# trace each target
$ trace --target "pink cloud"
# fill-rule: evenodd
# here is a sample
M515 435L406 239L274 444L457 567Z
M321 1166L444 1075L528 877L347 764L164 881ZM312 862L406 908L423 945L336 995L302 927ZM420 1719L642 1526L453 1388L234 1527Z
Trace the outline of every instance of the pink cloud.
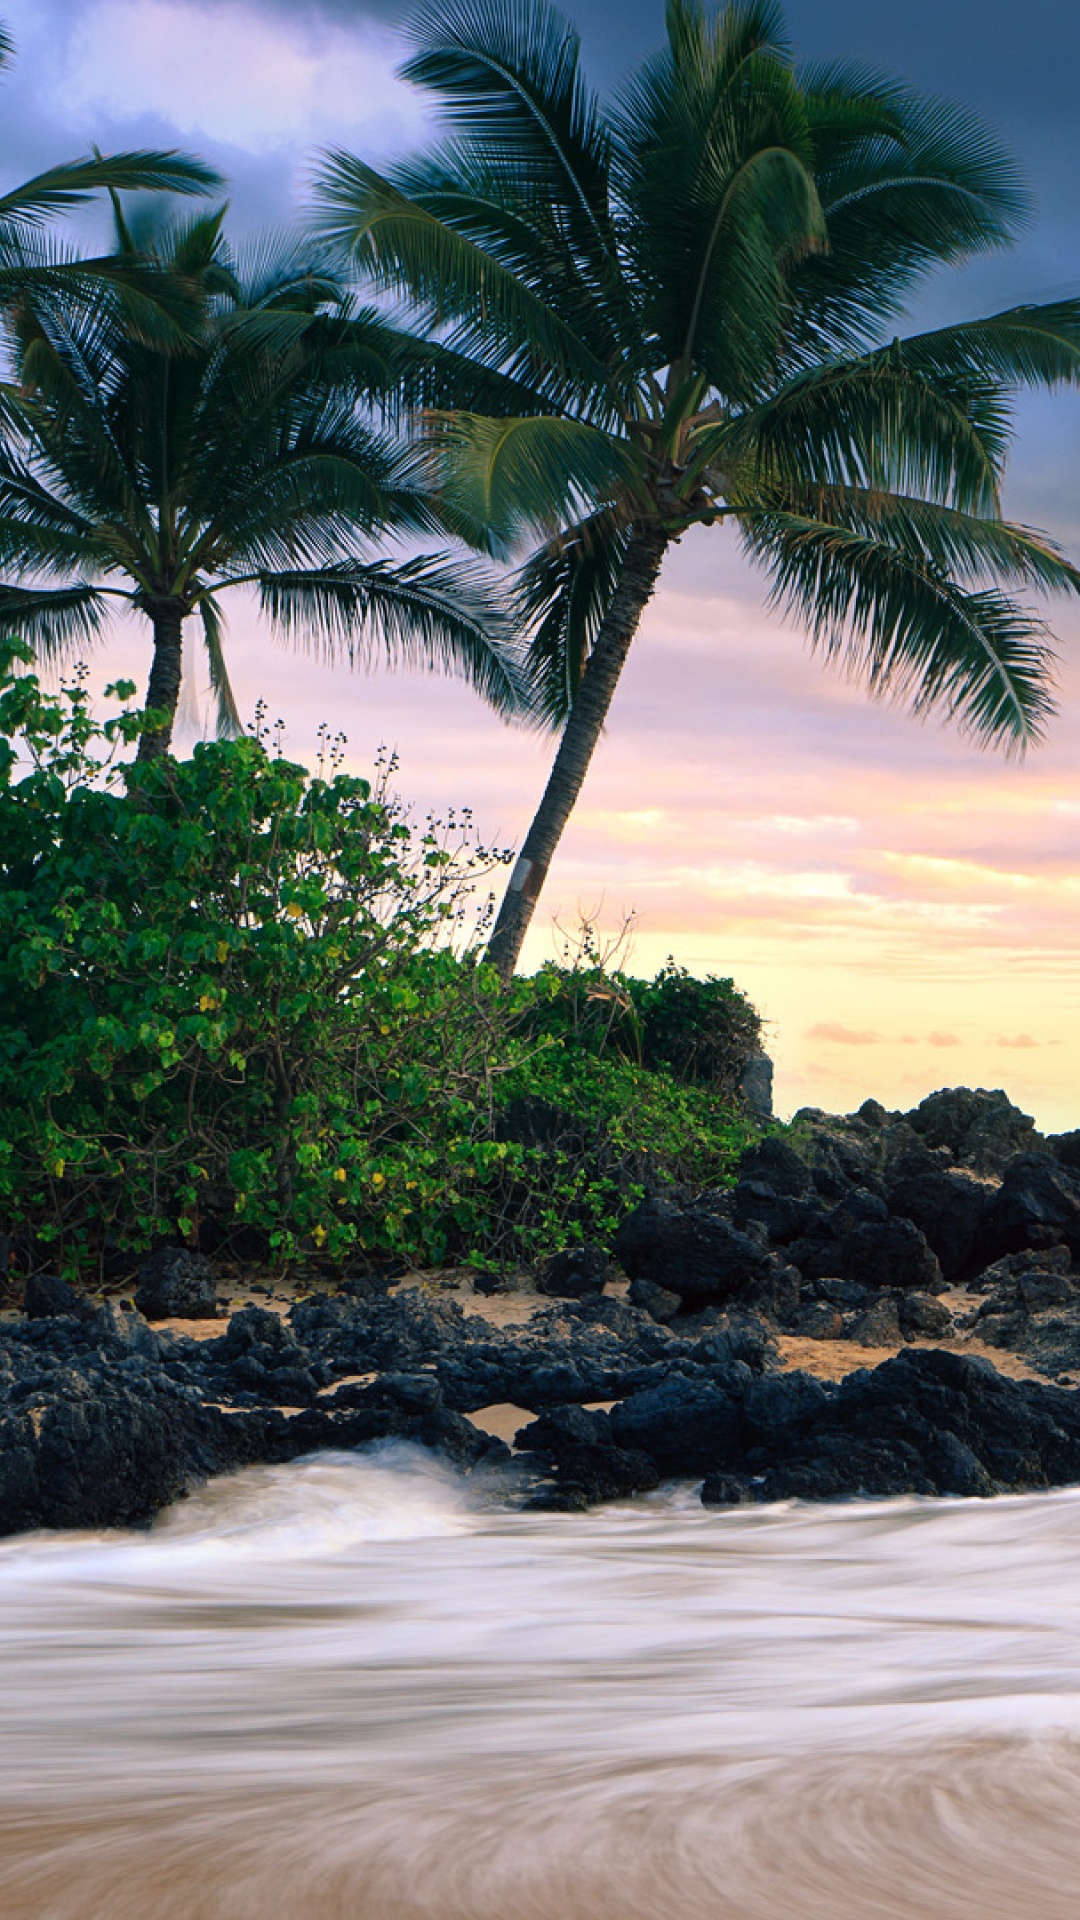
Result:
M948 1031L934 1030L927 1035L928 1044L935 1048L951 1048L961 1046L961 1041L957 1034Z
M1024 1032L1013 1036L1005 1035L998 1035L995 1044L1001 1048L1021 1050L1029 1050L1039 1047L1040 1042L1028 1033Z
M821 1022L807 1030L807 1039L829 1042L833 1044L858 1047L881 1044L882 1036L873 1030L859 1030L848 1028L838 1022Z

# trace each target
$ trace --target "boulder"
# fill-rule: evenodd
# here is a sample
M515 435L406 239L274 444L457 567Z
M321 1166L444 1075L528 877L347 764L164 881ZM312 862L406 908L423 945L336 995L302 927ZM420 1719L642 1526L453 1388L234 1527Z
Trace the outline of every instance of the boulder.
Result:
M761 1242L740 1231L718 1210L700 1205L683 1209L666 1200L653 1198L643 1201L621 1225L615 1246L619 1260L630 1279L644 1278L675 1294L689 1307L725 1302L770 1272L770 1262Z
M607 1253L599 1246L588 1244L559 1251L545 1262L537 1278L537 1292L552 1297L578 1300L601 1294L605 1283L610 1276L611 1266Z
M735 1224L743 1231L756 1226L764 1230L770 1243L775 1246L784 1246L811 1231L822 1211L822 1204L815 1196L797 1197L778 1193L766 1179L755 1177L740 1179L732 1194L732 1217Z
M759 1121L767 1123L773 1116L773 1093L774 1067L772 1059L762 1050L758 1050L746 1060L739 1075L738 1091L748 1111Z
M843 1317L839 1308L823 1299L817 1299L800 1306L788 1319L784 1330L795 1336L818 1340L842 1338L844 1333Z
M936 1338L948 1334L953 1328L953 1317L948 1308L931 1294L908 1292L899 1296L896 1304L900 1329L905 1340Z
M808 1164L817 1194L826 1201L837 1201L853 1187L881 1190L882 1149L876 1130L858 1117L832 1116L818 1109L802 1109L794 1117L792 1129L799 1153Z
M770 1136L749 1147L739 1159L738 1172L739 1181L759 1180L766 1183L775 1195L796 1199L812 1197L814 1191L813 1179L806 1161L788 1141L779 1136Z
M969 1291L986 1294L1005 1288L1011 1293L1021 1276L1034 1272L1051 1275L1068 1276L1072 1273L1072 1259L1068 1248L1062 1244L1043 1249L1024 1250L1004 1255L982 1270L969 1285Z
M962 1088L942 1089L930 1095L906 1116L909 1125L930 1147L947 1147L956 1162L980 1174L998 1174L1013 1155L1034 1149L1042 1142L1031 1117L1013 1105L1004 1091Z
M971 1272L981 1221L994 1197L994 1190L975 1176L959 1169L936 1168L904 1174L889 1186L888 1201L892 1215L911 1221L922 1233L939 1261L944 1278L951 1284L961 1281Z
M814 1281L814 1292L818 1298L843 1311L863 1312L872 1305L876 1296L876 1290L856 1281L832 1276L823 1276Z
M1080 1254L1080 1177L1046 1153L1026 1153L1015 1156L1005 1166L1001 1186L984 1213L976 1240L975 1257L983 1267L1006 1254L1065 1245L1074 1257Z
M840 1244L842 1276L867 1286L895 1289L911 1289L926 1292L940 1291L944 1284L940 1265L924 1234L908 1219L894 1218L881 1221L867 1221L853 1227L843 1237Z
M683 1303L678 1294L643 1278L639 1278L632 1281L627 1294L628 1304L647 1313L659 1324L669 1324L679 1312Z
M1046 1150L1062 1165L1075 1172L1080 1172L1080 1129L1046 1136L1044 1144Z
M659 1483L658 1467L649 1455L615 1446L608 1417L604 1412L586 1410L578 1406L553 1407L518 1432L514 1442L519 1451L538 1457L554 1475L556 1495L584 1494L588 1504L653 1490ZM530 1505L565 1505L561 1498L551 1501L549 1488L534 1496Z
M707 1507L727 1507L753 1504L757 1496L753 1481L750 1477L721 1472L714 1472L705 1477L700 1496L702 1504Z
M613 1408L610 1415L611 1433L617 1446L649 1455L663 1475L703 1475L736 1453L740 1411L737 1398L718 1384L672 1375L659 1385L628 1397Z
M94 1312L93 1307L59 1276L37 1272L26 1280L24 1294L24 1311L31 1320L70 1315L85 1318Z
M742 1422L744 1437L751 1447L765 1445L775 1449L792 1444L798 1435L805 1431L828 1404L829 1392L822 1382L803 1370L784 1374L773 1374L755 1379L748 1384L742 1396Z
M199 1319L215 1317L219 1308L213 1270L205 1256L184 1247L165 1247L157 1250L145 1260L139 1270L135 1294L136 1308L148 1319L180 1318Z
M739 1303L759 1314L765 1315L783 1328L788 1328L793 1316L797 1314L802 1303L803 1278L799 1269L792 1264L777 1261L764 1276L750 1287Z
M515 1291L516 1285L515 1277L509 1273L493 1269L475 1269L471 1275L471 1281L474 1292L484 1297L489 1297L509 1294Z
M857 1344L874 1348L897 1348L903 1339L897 1298L890 1294L882 1294L866 1311L856 1316L846 1328L847 1337Z

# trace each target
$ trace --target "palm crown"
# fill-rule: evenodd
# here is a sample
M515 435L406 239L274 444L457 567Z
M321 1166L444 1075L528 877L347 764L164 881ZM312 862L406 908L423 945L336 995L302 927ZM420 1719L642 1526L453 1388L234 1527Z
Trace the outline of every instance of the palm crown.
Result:
M993 140L960 112L847 66L796 69L773 0L748 0L713 16L690 0L669 0L666 43L606 112L584 84L576 35L551 8L523 0L451 0L423 11L406 77L443 94L452 137L438 150L383 177L345 153L331 155L320 186L324 225L376 284L407 293L415 321L472 364L485 397L430 420L433 457L459 523L480 546L521 559L516 603L531 632L531 669L540 707L564 730L552 777L512 881L490 953L511 968L560 833L579 790L631 640L669 544L695 524L731 523L770 577L773 599L798 611L815 642L879 692L952 714L983 740L1016 747L1037 736L1049 708L1044 623L1014 598L1015 588L1078 588L1080 577L1045 538L1003 520L1000 500L1011 385L1075 379L1080 366L1080 302L1025 308L902 340L892 337L903 304L926 270L1008 242L1025 208L1015 170Z
M16 573L0 590L0 621L47 654L96 637L117 605L137 608L150 623L155 647L146 704L156 719L139 743L144 757L166 750L180 691L183 622L198 617L224 728L237 725L222 648L221 596L230 588L249 587L277 632L358 659L374 637L394 655L435 659L467 676L498 707L511 710L521 695L513 664L474 562L454 566L439 556L390 562L363 557L366 544L388 529L423 534L436 524L435 510L409 470L408 450L392 432L372 425L370 395L386 385L396 335L376 314L356 310L336 276L294 243L266 244L238 263L224 244L220 212L133 232L118 214L117 256L138 263L146 287L184 316L185 337L163 344L132 327L126 302L105 286L93 298L47 287L19 303L16 345L21 393L0 456L0 563Z

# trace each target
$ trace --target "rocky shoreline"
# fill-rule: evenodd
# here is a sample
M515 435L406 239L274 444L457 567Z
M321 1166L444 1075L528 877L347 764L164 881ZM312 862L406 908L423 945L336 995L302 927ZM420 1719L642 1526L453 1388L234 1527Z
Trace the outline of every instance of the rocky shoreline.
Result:
M1080 1482L1080 1175L1080 1133L1043 1139L1004 1095L956 1088L901 1116L869 1102L854 1116L801 1115L789 1138L767 1138L745 1155L733 1190L650 1196L623 1222L615 1246L557 1252L537 1278L533 1312L495 1324L499 1295L516 1284L493 1274L415 1287L374 1271L294 1302L287 1314L247 1304L201 1339L181 1327L216 1308L216 1275L201 1255L163 1248L144 1265L132 1305L89 1302L44 1274L28 1283L24 1312L0 1321L0 1531L137 1525L211 1475L322 1450L404 1439L438 1450L461 1468L505 1473L507 1494L526 1506L577 1510L682 1477L699 1480L706 1505L867 1495L987 1495ZM508 1408L515 1449L484 1427L486 1409ZM795 1345L834 1364L790 1370L783 1351Z

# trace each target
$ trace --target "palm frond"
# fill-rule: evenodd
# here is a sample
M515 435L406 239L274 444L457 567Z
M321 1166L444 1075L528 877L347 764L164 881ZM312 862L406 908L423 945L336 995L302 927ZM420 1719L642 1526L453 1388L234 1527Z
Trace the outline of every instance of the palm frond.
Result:
M468 148L499 166L512 166L519 181L541 203L558 210L559 223L569 245L601 280L614 269L616 246L609 199L609 135L596 100L584 82L580 65L580 39L570 22L541 0L434 0L413 17L412 36L420 45L403 69L403 78L443 94L443 116Z
M212 594L207 593L199 600L198 611L201 619L210 675L211 687L217 702L217 718L216 729L218 739L236 739L243 734L243 726L229 677L223 651L223 620L220 607Z
M1009 441L1007 403L1001 388L965 374L951 375L910 365L902 349L851 361L820 365L790 380L758 404L718 424L705 426L695 437L692 474L713 466L727 474L731 498L744 501L774 485L845 484L930 496L968 511L997 513L999 488Z
M518 377L527 372L552 399L571 393L604 397L608 387L608 370L567 322L497 259L355 157L341 151L328 154L315 190L324 237L349 249L358 268L375 289L407 294L418 326L450 330L454 347L475 350L486 364Z
M438 665L442 671L465 680L505 719L529 711L529 692L498 585L471 563L453 563L444 556L423 556L395 566L386 561L342 563L332 568L264 573L257 580L263 610L280 633L333 659L345 658L356 667L380 655L401 666Z
M855 487L829 487L809 485L787 491L782 510L875 539L948 579L971 584L1010 583L1045 594L1056 592L1080 593L1080 572L1045 533L989 516L963 512L935 501ZM768 522L771 509L762 509Z
M775 358L784 270L799 252L824 243L824 226L809 165L811 155L805 118L776 6L755 3L728 6L714 19L686 0L668 8L669 45L641 68L625 91L615 121L615 175L625 214L625 243L635 279L645 291L645 310L667 363L705 365L720 389L732 394L753 390Z
M956 324L919 335L905 337L883 351L918 372L934 378L1001 383L1014 387L1052 387L1080 382L1080 299L1072 298L1049 303L1018 306L976 321Z
M94 644L108 618L108 602L101 590L89 584L77 583L63 588L45 589L0 583L0 628L24 638L44 659L68 656L75 647Z
M95 192L104 190L164 192L174 194L202 194L218 190L223 183L220 174L201 160L178 151L139 150L107 156L95 155L53 167L0 197L0 222L35 225L54 214L85 202Z
M807 352L863 349L881 339L884 328L902 312L914 286L933 268L1007 245L1027 220L1028 202L1017 167L992 134L973 117L951 103L926 98L901 85L847 65L805 69L800 76L814 148L815 174L830 236L828 256L804 261L792 276L796 300L795 335Z
M771 600L804 624L814 644L875 695L902 701L918 716L939 710L982 744L1017 752L1038 740L1053 709L1051 696L1052 660L1045 623L997 590L970 592L916 556L868 534L809 517L780 513L756 518L743 529L748 551L772 576Z
M565 722L575 698L591 648L620 577L631 536L630 525L617 515L604 510L556 535L527 559L515 578L514 603L523 627L530 635L527 659L537 721L557 728Z
M639 457L632 446L579 421L549 417L495 418L458 412L433 417L429 422L436 485L463 524L472 527L474 539L496 554L509 555L524 540L550 536L555 529L576 521L599 503L638 501L648 512Z

